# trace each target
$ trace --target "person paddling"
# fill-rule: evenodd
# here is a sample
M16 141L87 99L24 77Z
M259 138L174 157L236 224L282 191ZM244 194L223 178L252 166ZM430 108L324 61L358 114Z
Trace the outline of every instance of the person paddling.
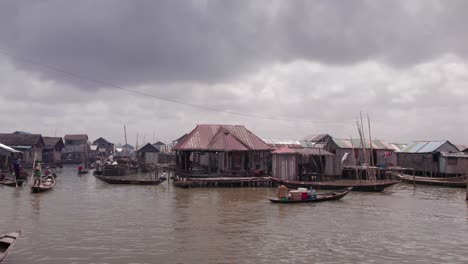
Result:
M20 172L21 168L20 161L17 156L16 158L15 156L13 163L13 168L15 177L16 187L18 187L18 182L20 179Z
M41 167L39 162L37 162L37 165L35 167L33 172L34 176L34 181L33 186L35 186L39 187L41 183ZM36 184L37 182L37 186Z

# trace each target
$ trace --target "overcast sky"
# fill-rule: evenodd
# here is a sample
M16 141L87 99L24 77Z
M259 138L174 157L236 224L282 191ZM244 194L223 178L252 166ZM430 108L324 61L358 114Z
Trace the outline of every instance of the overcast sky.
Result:
M269 139L301 139L310 134L327 133L340 138L357 137L356 120L361 110L371 116L372 137L400 143L416 140L448 139L457 144L468 144L468 34L466 30L468 1L395 1L249 1L7 1L0 1L0 132L26 131L50 136L71 133L88 133L92 140L102 136L114 142L124 142L123 125L127 126L129 144L135 144L137 131L140 141L172 141L201 123L242 124L262 138ZM228 111L250 116L234 115Z

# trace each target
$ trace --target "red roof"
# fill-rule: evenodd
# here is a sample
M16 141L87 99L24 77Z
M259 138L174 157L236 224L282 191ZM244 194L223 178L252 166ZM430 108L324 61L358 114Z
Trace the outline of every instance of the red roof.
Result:
M288 147L284 146L282 147L277 149L272 152L272 154L295 154L298 153L294 150Z
M173 148L173 150L183 151L186 150L211 151L239 151L262 150L270 150L270 147L262 140L243 126L239 125L216 125L200 124L186 136L177 144Z

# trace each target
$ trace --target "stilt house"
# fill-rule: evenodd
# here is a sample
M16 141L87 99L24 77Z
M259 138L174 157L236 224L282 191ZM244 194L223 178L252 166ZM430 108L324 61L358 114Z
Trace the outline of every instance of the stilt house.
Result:
M438 141L417 141L413 142L403 149L397 154L398 158L398 165L402 167L413 168L417 175L438 177L436 176L450 176L450 174L459 174L468 172L468 168L465 164L465 159L468 158L465 154L459 152L458 148L448 140L442 140Z
M179 139L177 144L171 149L176 152L176 167L180 175L189 177L194 175L205 176L252 176L267 171L269 162L268 160L270 148L265 142L243 126L239 125L221 125L199 124L187 135Z
M11 134L0 134L0 142L12 148L22 152L21 157L23 163L30 164L32 165L34 158L41 161L43 159L42 155L45 144L43 139L41 135L37 134L24 134L15 133Z
M45 144L45 146L43 150L43 162L48 163L53 163L60 162L61 160L62 149L65 147L63 141L61 137L43 137Z

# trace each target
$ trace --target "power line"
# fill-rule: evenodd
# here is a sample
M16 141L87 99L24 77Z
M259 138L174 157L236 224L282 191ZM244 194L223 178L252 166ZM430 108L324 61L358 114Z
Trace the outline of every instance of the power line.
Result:
M143 92L133 90L117 85L106 82L101 81L93 78L87 77L64 70L57 67L41 63L21 56L15 55L0 49L0 54L32 65L42 67L68 76L82 81L90 82L101 85L100 86L113 88L131 93L142 96L153 98L158 100L192 107L208 111L228 114L240 116L264 119L280 121L291 121L313 123L335 123L337 122L317 121L305 120L299 119L280 117L276 117L260 115L256 115L239 112L231 111L209 107L201 105L189 103L163 97Z

